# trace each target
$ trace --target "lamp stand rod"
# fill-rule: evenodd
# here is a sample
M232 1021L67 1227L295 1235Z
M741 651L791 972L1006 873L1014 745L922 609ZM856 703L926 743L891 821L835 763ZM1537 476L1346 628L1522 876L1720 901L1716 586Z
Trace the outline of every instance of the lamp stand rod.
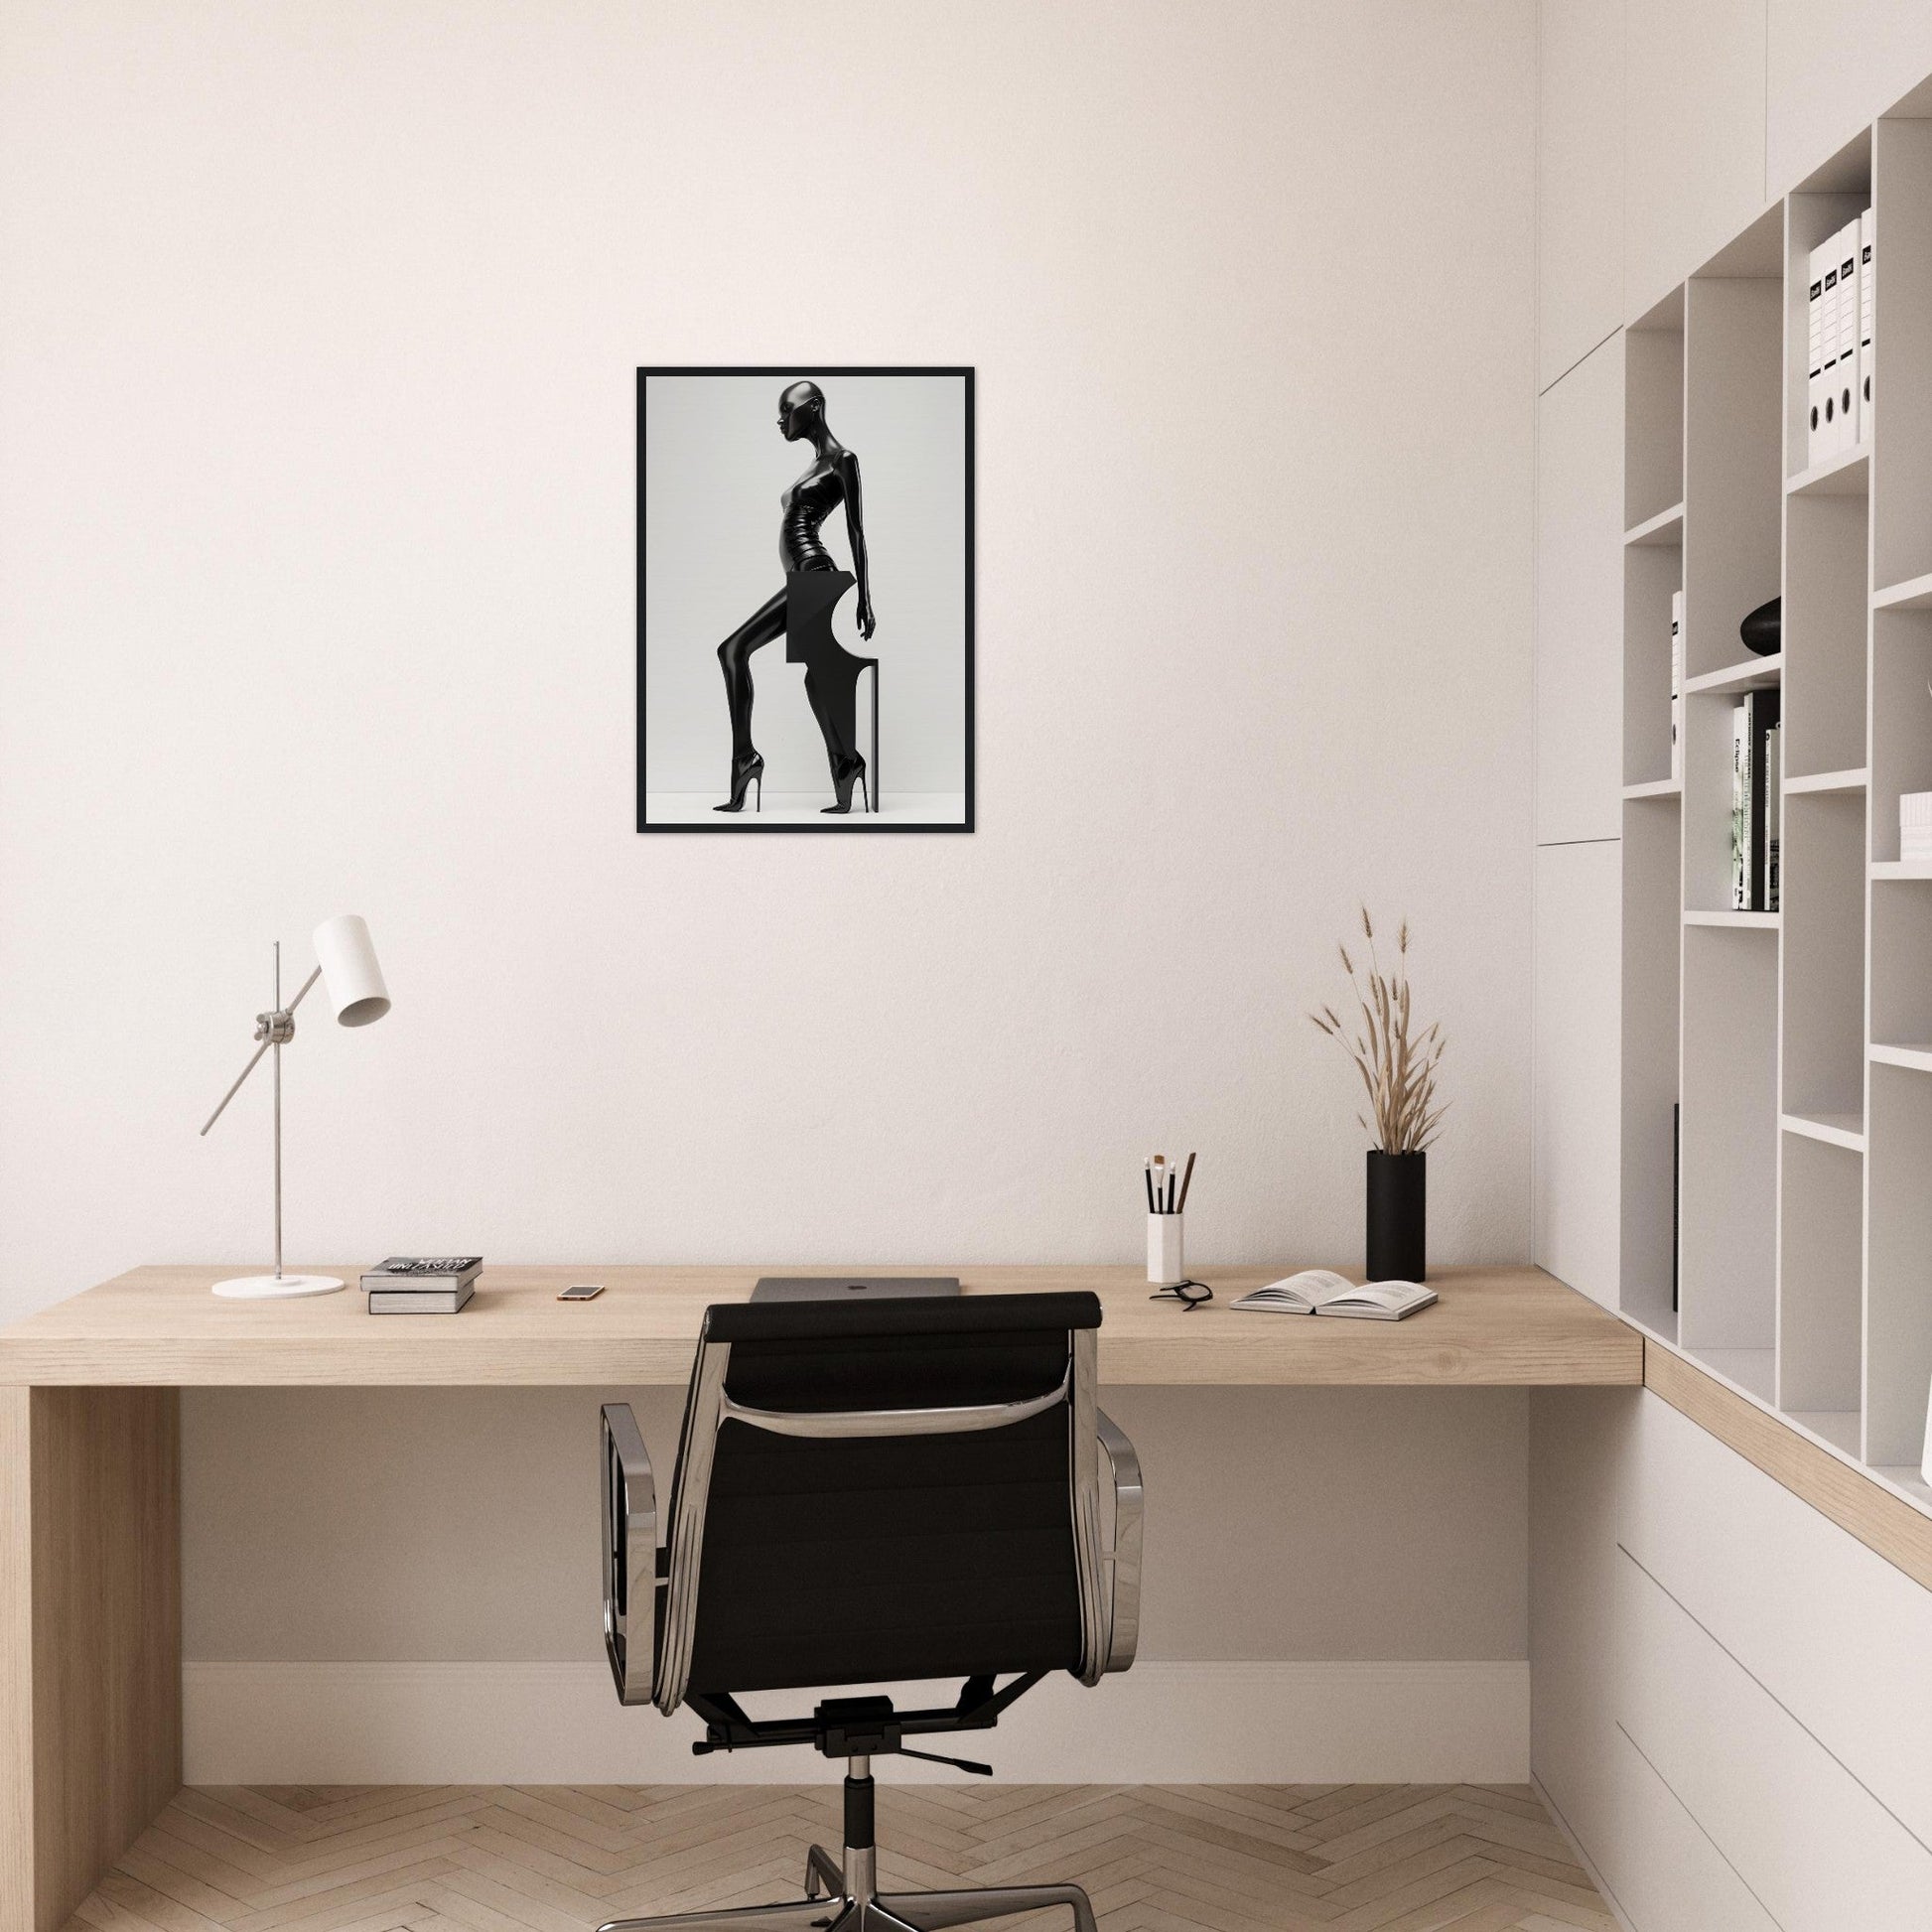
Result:
M274 1221L274 1280L283 1281L282 1152L282 1094L281 1061L282 1041L279 1029L273 1033L273 1101L274 1147L273 1170ZM281 1010L280 939L273 942L274 961L272 1011L279 1015Z
M323 973L319 962L286 1009L281 1004L280 940L273 942L272 1008L256 1016L256 1050L200 1132L206 1136L266 1052L273 1051L273 1148L274 1275L214 1283L211 1293L229 1299L301 1296L332 1292L345 1286L337 1277L285 1275L283 1240L282 1095L281 1048L295 1036L294 1012Z

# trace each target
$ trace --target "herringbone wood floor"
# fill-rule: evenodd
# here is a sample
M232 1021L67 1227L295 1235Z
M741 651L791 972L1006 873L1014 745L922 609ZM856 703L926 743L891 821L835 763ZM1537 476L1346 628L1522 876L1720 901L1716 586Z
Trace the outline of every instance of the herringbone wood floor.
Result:
M108 1932L578 1932L610 1919L799 1897L807 1845L839 1843L837 1782L817 1787L630 1787L185 1788L69 1923ZM1614 1922L1530 1789L1516 1786L1081 1787L893 1785L880 1783L881 1890L1074 1879L1089 1888L1103 1932L1614 1932ZM1027 1932L1064 1932L1064 1913L1009 1922Z

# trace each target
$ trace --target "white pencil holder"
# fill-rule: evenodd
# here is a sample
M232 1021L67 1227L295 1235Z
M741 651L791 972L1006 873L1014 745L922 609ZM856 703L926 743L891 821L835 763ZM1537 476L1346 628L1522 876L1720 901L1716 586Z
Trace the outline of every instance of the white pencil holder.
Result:
M1147 1270L1149 1282L1158 1286L1170 1286L1185 1279L1183 1229L1185 1216L1177 1213L1151 1213L1147 1218Z

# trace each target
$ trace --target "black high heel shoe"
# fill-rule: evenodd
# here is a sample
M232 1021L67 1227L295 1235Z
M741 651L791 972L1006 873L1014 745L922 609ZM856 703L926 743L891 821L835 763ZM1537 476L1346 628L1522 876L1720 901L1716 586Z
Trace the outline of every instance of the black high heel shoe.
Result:
M713 809L722 812L741 812L747 792L756 780L758 787L758 811L761 814L761 777L764 761L760 754L754 752L744 760L733 759L731 778L731 795L728 802L715 805Z
M853 787L855 779L859 785L867 813L872 813L866 775L866 763L863 756L854 752L837 763L832 772L837 803L821 809L824 813L838 815L850 814Z

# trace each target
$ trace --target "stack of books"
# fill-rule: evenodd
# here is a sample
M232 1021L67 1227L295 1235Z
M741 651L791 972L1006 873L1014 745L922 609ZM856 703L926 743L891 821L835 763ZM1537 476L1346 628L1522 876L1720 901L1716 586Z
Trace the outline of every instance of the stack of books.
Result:
M472 1299L475 1281L483 1265L482 1257L389 1257L361 1275L360 1284L366 1298L366 1311L371 1313L456 1313Z

